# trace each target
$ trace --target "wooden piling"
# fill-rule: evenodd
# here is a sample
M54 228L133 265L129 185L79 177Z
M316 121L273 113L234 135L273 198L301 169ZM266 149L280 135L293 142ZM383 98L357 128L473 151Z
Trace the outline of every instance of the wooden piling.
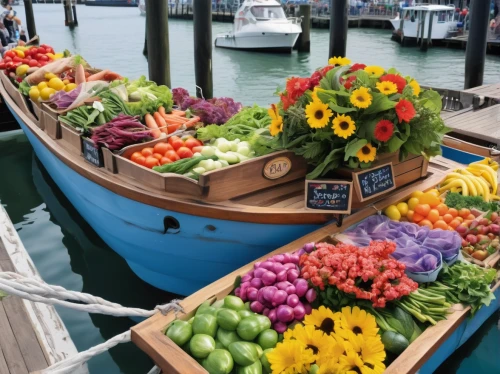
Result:
M432 31L432 26L433 22L434 12L430 11L432 12L429 12L429 20L428 33L427 38L424 38L424 35L422 35L422 41L420 49L423 51L427 51L428 47L428 46L432 44L432 37L431 39ZM424 26L425 28L425 24L424 22Z
M196 91L197 97L203 97L207 99L213 98L212 56L212 4L210 0L193 0L193 7L194 41L195 73Z
M310 52L310 40L311 18L311 5L307 4L301 4L299 9L299 13L302 18L301 27L302 27L302 31L297 41L296 45L299 52Z
M74 22L75 27L76 26L78 26L78 23L76 10L76 6L74 3L72 6L72 10Z
M168 12L168 4L167 0L146 0L146 17L147 43L149 79L155 82L159 85L165 85L171 88L170 71L169 47Z
M32 6L32 0L25 0L24 3L27 28L29 38L27 39L32 39L37 33L36 34L36 29L34 17L34 14Z
M74 25L74 23L73 14L71 8L71 1L69 0L63 0L63 4L65 15L65 25L71 27L75 26Z
M330 40L329 57L345 57L346 53L348 18L348 10L347 1L341 0L331 0L330 7Z

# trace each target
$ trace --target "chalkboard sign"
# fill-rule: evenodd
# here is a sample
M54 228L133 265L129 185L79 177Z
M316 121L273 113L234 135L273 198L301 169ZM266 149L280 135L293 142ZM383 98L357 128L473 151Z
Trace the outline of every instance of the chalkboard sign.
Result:
M95 166L99 167L103 167L103 159L101 150L97 148L95 148L94 141L93 143L90 139L84 138L83 139L83 153L84 159Z
M377 196L383 194L396 188L396 183L395 185L392 163L388 163L380 166L359 172L353 173L353 180L360 202Z
M306 209L323 210L327 211L331 213L350 214L351 210L352 192L353 183L349 181L333 180L306 180L306 203Z

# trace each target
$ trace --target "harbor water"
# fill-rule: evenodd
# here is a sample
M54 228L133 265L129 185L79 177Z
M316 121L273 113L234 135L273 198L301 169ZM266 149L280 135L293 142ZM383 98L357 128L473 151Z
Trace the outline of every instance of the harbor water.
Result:
M46 282L60 285L69 289L91 293L122 305L152 309L155 305L166 302L175 296L156 289L137 278L122 259L103 242L70 204L39 162L25 136L21 132L0 135L0 168L2 175L0 186L0 202L5 206L37 268ZM36 24L42 43L50 44L58 51L66 48L75 53L81 53L91 65L110 69L132 78L147 74L147 62L143 55L145 20L136 8L77 7L79 26L72 31L64 26L64 14L62 4L46 5L33 5ZM326 64L328 56L328 30L312 30L311 54L273 55L213 49L214 91L216 96L230 96L248 105L255 104L267 105L277 100L273 93L278 85L284 85L286 76L308 76L319 66ZM432 48L425 54L414 48L402 48L390 39L391 30L363 29L349 29L347 55L355 62L393 66L406 74L414 76L421 84L458 89L463 88L465 51L443 48ZM498 347L500 333L498 324L499 314L495 313L472 338L440 367L437 373L494 373L500 366ZM129 329L135 323L129 319L89 314L58 308L78 350L83 351ZM194 93L194 71L192 21L169 20L172 87L185 87ZM136 347L129 343L117 347L89 362L90 373L146 373L154 363ZM497 83L500 75L500 56L486 56L485 83ZM213 23L213 36L231 28L231 24ZM20 17L24 22L24 8L15 7Z

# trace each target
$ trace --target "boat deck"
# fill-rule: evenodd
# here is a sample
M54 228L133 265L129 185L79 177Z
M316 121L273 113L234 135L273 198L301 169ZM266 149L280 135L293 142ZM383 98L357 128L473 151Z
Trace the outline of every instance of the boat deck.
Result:
M0 374L26 374L38 371L46 368L54 363L77 353L76 349L63 323L53 307L24 300L15 296L9 296L0 300ZM28 276L38 276L34 266L27 254L4 208L0 204L0 271L16 272ZM74 373L88 373L86 366Z

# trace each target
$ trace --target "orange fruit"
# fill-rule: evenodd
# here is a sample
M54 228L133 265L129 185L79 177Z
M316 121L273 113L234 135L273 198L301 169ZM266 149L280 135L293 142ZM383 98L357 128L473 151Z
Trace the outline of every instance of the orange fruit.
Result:
M447 223L450 223L453 219L454 218L451 214L447 213L443 215L443 221Z
M415 207L414 211L419 214L425 217L428 215L431 209L430 205L428 204L419 204Z
M442 204L439 204L436 208L441 216L442 216L448 212L448 207L444 204L440 203Z
M448 213L449 214L453 216L453 217L457 217L458 215L458 211L454 208L449 208Z
M413 222L414 212L413 210L408 210L406 217L407 218L409 222Z
M453 220L457 220L461 223L463 223L464 219L461 217L457 217Z
M146 157L142 156L138 157L137 157L134 162L135 162L140 165L145 166L146 161Z
M469 214L465 219L467 220L471 220L472 221L476 218L473 214Z
M459 226L461 222L456 219L454 219L449 223L449 227L450 226L454 229L458 226Z
M414 212L413 217L413 221L414 223L418 223L424 219L426 217L416 212Z
M437 209L431 209L429 212L429 213L426 218L432 223L434 223L439 220L439 213Z
M155 153L151 156L157 158L159 160L161 160L164 156L162 154L158 153Z
M433 223L430 221L426 219L422 220L418 223L420 227L421 226L426 226L430 228L431 229L433 229Z
M459 212L459 216L465 219L466 218L471 214L470 210L466 208L461 208Z
M441 220L439 220L435 222L433 226L434 226L434 229L439 229L446 230L448 229L448 225L445 221Z
M154 149L150 147L143 148L141 152L144 157L148 157L153 155L154 151Z
M431 193L427 192L428 193L425 193L418 198L421 205L422 204L426 204L430 205L431 208L437 207L441 202L441 201L438 197Z
M136 159L140 157L144 157L143 156L140 152L135 152L131 155L130 159L131 161L136 162Z

